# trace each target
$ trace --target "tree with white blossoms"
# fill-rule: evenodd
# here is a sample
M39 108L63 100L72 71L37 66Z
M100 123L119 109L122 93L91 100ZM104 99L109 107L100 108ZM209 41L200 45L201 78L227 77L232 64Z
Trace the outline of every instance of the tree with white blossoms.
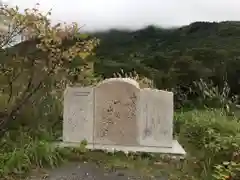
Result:
M52 13L42 14L37 8L27 9L21 14L18 7L11 8L7 6L2 6L0 12L1 17L5 17L10 25L9 31L2 31L0 35L0 85L0 131L2 135L7 129L10 123L16 120L19 113L24 109L26 104L30 102L33 106L38 104L40 100L44 98L44 94L54 93L65 88L66 84L70 82L69 78L82 72L88 67L88 62L86 57L91 54L99 42L97 39L89 37L84 37L79 34L80 30L76 23L70 25L64 24L58 24L54 26L51 23L49 17ZM27 39L26 41L12 47L7 46L16 38L16 36L24 35Z

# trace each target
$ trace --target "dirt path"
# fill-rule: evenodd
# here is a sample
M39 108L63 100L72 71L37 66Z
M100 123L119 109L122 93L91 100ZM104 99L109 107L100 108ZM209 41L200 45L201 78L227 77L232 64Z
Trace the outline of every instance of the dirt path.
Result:
M139 174L141 173L132 172L132 170L115 170L117 169L111 170L107 170L103 168L99 167L95 164L91 163L68 163L63 166L50 171L45 174L38 174L34 176L32 176L26 179L27 180L152 180L150 179L159 180L166 180L169 178L163 177L156 177L158 176L152 177L145 177L141 175Z

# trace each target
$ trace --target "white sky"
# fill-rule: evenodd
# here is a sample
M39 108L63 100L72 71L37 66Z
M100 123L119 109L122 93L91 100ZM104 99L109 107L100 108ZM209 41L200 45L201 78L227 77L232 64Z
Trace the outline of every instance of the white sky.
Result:
M240 20L240 0L67 0L4 0L13 5L18 5L21 9L23 8L34 7L35 3L40 3L40 10L47 11L52 8L52 18L54 22L60 20L70 22L74 21L81 25L85 25L84 30L103 30L105 29L123 27L121 28L137 29L151 24L165 27L172 26L185 25L195 21L219 21L232 20L236 21Z

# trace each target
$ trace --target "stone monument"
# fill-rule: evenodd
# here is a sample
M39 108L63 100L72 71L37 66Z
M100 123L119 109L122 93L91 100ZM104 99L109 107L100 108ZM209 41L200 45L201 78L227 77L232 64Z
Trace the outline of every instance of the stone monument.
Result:
M85 139L88 143L88 148L93 149L100 149L138 152L152 152L173 154L180 155L185 155L185 151L177 141L173 139L173 93L149 88L140 89L138 84L135 80L128 78L111 78L103 81L95 87L67 87L64 93L64 111L63 134L63 144L75 146Z

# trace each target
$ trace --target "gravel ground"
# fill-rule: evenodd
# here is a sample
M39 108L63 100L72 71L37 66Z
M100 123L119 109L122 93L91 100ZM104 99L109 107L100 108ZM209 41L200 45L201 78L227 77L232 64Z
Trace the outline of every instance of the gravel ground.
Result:
M68 164L50 171L43 175L41 173L34 176L32 176L26 179L27 180L152 180L150 179L159 180L166 180L169 178L163 177L144 177L130 170L106 170L92 163L68 163Z

